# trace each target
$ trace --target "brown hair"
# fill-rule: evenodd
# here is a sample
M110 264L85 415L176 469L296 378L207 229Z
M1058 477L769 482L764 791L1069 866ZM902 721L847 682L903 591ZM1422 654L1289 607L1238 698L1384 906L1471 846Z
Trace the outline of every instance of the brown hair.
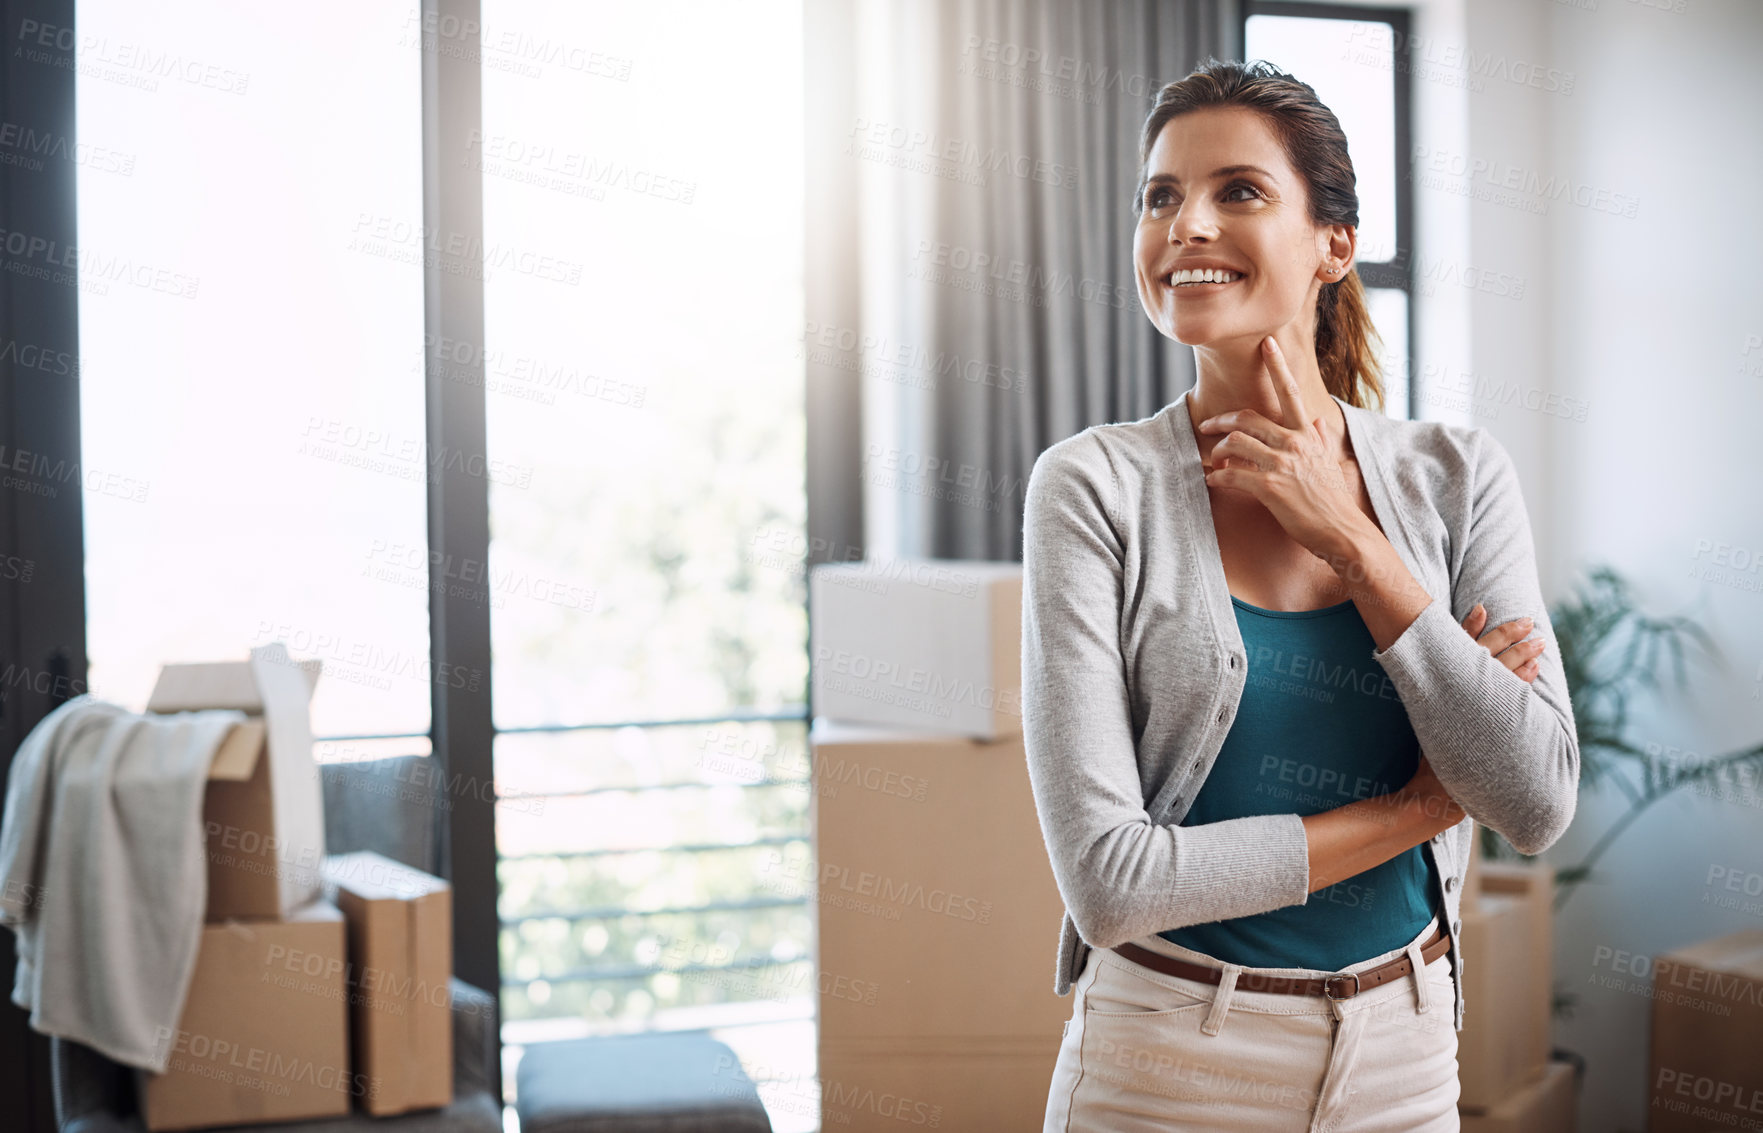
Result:
M1261 59L1246 63L1209 59L1185 78L1166 84L1160 91L1144 126L1140 144L1139 177L1132 204L1135 215L1143 211L1149 153L1165 123L1178 116L1201 108L1241 106L1261 113L1306 185L1311 223L1358 226L1356 179L1344 134L1334 113L1318 99L1313 88ZM1373 398L1380 406L1383 399L1381 368L1371 344L1378 336L1367 309L1363 286L1355 268L1337 281L1323 284L1317 298L1314 337L1318 366L1328 392L1362 408Z

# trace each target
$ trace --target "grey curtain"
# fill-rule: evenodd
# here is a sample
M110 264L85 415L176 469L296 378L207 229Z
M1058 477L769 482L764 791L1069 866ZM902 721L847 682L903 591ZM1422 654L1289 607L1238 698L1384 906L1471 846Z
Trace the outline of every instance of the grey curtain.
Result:
M808 7L808 404L811 554L815 560L900 556L1013 561L1021 557L1021 506L1028 473L1043 448L1094 423L1138 419L1164 406L1193 383L1192 350L1157 333L1139 304L1131 259L1138 136L1157 90L1211 56L1241 58L1243 18L1241 0L1115 0L854 0Z

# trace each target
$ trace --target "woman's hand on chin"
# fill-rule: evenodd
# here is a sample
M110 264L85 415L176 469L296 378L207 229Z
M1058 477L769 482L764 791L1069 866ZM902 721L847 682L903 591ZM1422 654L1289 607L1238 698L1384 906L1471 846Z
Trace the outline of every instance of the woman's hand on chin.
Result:
M1205 475L1209 486L1244 490L1256 497L1293 539L1327 562L1339 562L1356 541L1377 530L1359 506L1354 490L1329 449L1318 418L1305 423L1298 385L1271 335L1262 342L1262 355L1287 422L1302 422L1295 427L1274 422L1252 408L1228 411L1198 423L1200 433L1227 433L1212 449L1213 469Z

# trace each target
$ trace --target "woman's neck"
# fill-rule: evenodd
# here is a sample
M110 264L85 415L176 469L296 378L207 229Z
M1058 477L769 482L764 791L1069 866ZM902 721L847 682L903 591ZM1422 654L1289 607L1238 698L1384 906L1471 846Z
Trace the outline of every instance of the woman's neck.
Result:
M1203 460L1209 460L1210 449L1227 434L1198 432L1199 423L1232 410L1253 409L1272 421L1296 428L1292 422L1284 422L1280 399L1271 374L1262 363L1258 338L1247 347L1196 347L1197 382L1187 404ZM1312 346L1303 343L1303 350L1290 348L1282 337L1279 344L1297 383L1306 425L1320 416L1324 440L1338 460L1352 459L1343 411L1335 403L1321 377Z

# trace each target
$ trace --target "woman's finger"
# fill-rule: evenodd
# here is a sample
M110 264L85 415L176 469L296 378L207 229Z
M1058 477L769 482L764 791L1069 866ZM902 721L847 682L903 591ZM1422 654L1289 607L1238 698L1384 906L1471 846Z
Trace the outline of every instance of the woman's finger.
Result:
M1282 422L1287 428L1298 431L1306 431L1309 427L1303 410L1300 390L1297 381L1289 368L1274 336L1269 335L1264 338L1262 345L1263 359L1281 406Z
M1529 660L1519 663L1518 668L1522 669L1527 665L1538 665L1542 654L1546 649L1546 642L1540 638L1533 641L1522 642L1506 652L1510 654L1518 654L1522 651L1529 656Z
M1261 440L1246 432L1233 431L1217 443L1212 451L1213 462L1216 467L1220 454L1244 462L1237 467L1252 467L1263 471L1271 467L1278 454Z
M1541 639L1519 643L1496 655L1497 659L1511 671L1527 680L1533 677L1546 643ZM1530 677L1524 677L1527 669L1532 670Z
M1513 644L1525 637L1534 627L1533 620L1525 617L1500 625L1478 636L1477 640L1496 656Z
M1254 485L1260 482L1256 474L1257 470L1215 465L1213 469L1205 473L1204 478L1209 487L1213 487L1240 490L1254 495Z
M1534 627L1531 618L1521 618L1501 625L1484 633L1480 632L1488 618L1485 609L1479 602L1459 624L1510 671L1527 682L1534 681L1540 670L1540 656L1546 644L1542 637L1530 642L1522 640Z
M1279 445L1286 430L1254 409L1244 408L1224 412L1200 422L1196 430L1202 434L1240 432L1247 434L1270 446Z

